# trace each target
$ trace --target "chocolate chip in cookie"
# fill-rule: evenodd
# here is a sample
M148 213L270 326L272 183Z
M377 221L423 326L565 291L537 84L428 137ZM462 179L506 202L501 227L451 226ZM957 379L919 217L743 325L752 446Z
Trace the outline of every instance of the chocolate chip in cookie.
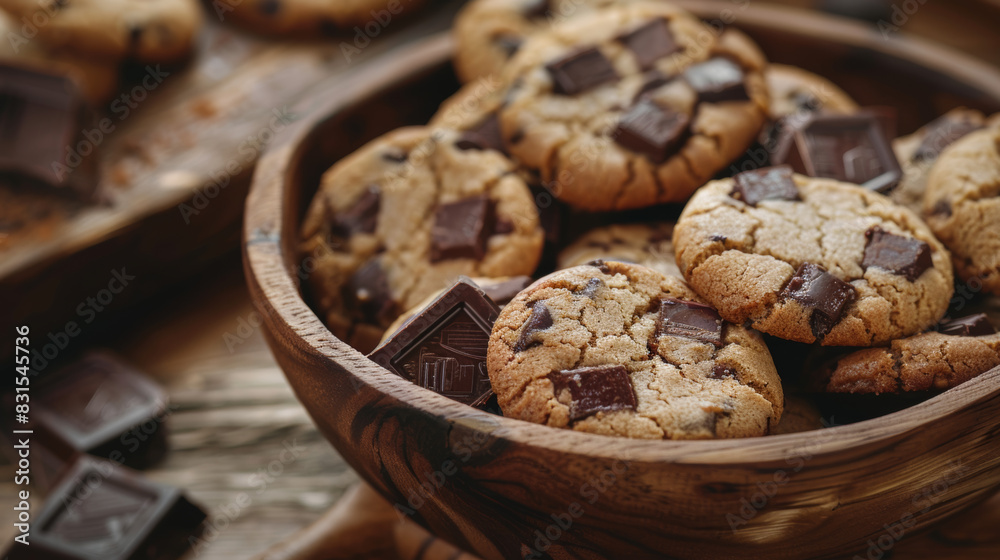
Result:
M345 238L358 233L371 233L375 231L381 198L380 191L377 186L371 185L357 201L348 209L335 215L330 222L330 229L332 234Z
M939 332L943 334L957 336L981 336L995 334L996 330L985 313L972 315L949 321L941 326Z
M765 200L784 200L789 201L800 200L800 195L792 177L792 169L787 166L778 166L748 171L735 175L733 193L734 197L752 206L757 206L757 204Z
M810 324L817 339L822 339L840 320L848 306L858 298L854 287L831 274L822 267L811 263L802 263L780 297L796 301L811 312Z
M691 301L686 301L675 298L664 298L659 301L660 307L653 338L664 336L679 336L714 345L716 347L722 347L722 332L723 322L717 311L713 308L707 305Z
M463 258L480 259L485 255L487 240L494 230L496 218L494 204L490 199L484 196L478 196L439 206L435 214L435 221L432 229L431 262L438 262L442 260Z
M586 47L572 52L561 58L550 62L545 67L553 81L553 91L558 94L565 95L574 95L591 89L599 85L618 79L617 73L609 60L596 47Z
M550 311L543 301L533 303L531 313L520 334L514 347L514 352L521 352L534 346L539 344L538 334L553 325L553 319Z
M553 383L556 400L569 407L570 420L578 420L602 411L606 412L636 408L636 400L632 383L624 366L618 365L608 365L550 372L549 378Z
M677 151L678 147L686 137L690 120L687 115L661 107L651 100L646 99L638 102L619 120L614 138L617 143L623 147L646 156L653 162L662 163Z
M684 71L685 78L698 95L699 101L709 103L717 103L729 101L746 101L750 99L744 80L744 73L740 66L726 58L717 57L696 65L692 66Z
M867 243L862 263L862 267L866 270L870 267L877 267L905 277L912 282L918 278L927 270L933 267L930 248L928 244L918 240L889 233L878 227L873 227L866 232Z
M619 36L618 40L634 53L641 69L647 70L653 67L657 60L661 58L682 50L676 41L666 22L660 18L641 25L637 28Z
M344 288L344 299L347 307L362 322L374 325L386 326L394 319L398 309L391 292L385 272L378 260L374 259L361 266L351 277Z

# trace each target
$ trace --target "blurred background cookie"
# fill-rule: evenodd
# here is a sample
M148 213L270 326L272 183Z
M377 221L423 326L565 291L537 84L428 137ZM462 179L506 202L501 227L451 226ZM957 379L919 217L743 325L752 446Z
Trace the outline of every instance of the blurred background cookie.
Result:
M377 24L379 32L395 18L420 7L427 0L242 0L216 3L215 11L222 21L231 21L255 32L270 35L327 35L350 30L352 26L363 26L373 22Z

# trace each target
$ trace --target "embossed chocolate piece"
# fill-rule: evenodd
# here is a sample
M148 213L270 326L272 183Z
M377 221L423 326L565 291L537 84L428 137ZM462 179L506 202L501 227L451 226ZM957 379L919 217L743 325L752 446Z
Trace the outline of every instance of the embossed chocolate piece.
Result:
M926 134L911 158L915 161L932 161L948 146L968 134L982 128L982 124L970 120L944 115L927 124Z
M498 117L496 113L491 113L478 123L462 133L459 139L456 143L456 147L462 150L484 150L489 149L504 152Z
M353 274L343 289L343 296L348 310L362 322L375 325L387 326L396 318L398 305L393 297L384 271L377 259L372 259L366 263Z
M881 193L888 192L897 185L902 175L901 168L883 132L883 125L875 114L870 113L850 115L816 113L799 120L788 120L782 128L775 152L772 156L772 164L789 164L796 172L815 177L824 177L854 183Z
M496 220L493 202L487 197L481 195L442 205L437 209L431 235L431 262L437 262L442 260L466 258L471 259L480 259L485 255L487 239L493 234Z
M711 344L717 347L722 347L722 319L714 308L704 304L672 298L661 298L660 303L660 309L657 317L654 338L666 335L683 337Z
M76 455L86 453L141 468L149 466L160 460L166 453L166 429L164 418L167 408L167 394L148 378L109 353L93 353L46 378L33 395L32 425L43 444L68 464Z
M941 325L939 333L956 336L981 336L995 334L996 330L985 313L981 313L951 320Z
M656 19L618 37L618 41L634 53L641 69L646 70L652 67L657 60L681 50L668 26L667 22L662 19Z
M744 72L735 62L725 58L714 58L707 61L691 66L684 71L684 77L696 92L700 102L716 103L730 101L745 101L750 99L744 81Z
M618 365L601 366L555 371L549 374L549 378L552 383L556 399L570 408L570 420L578 420L600 412L608 412L627 409L635 409L637 403L632 383L624 366Z
M538 301L530 304L532 312L522 329L514 348L514 352L521 352L538 344L538 333L552 326L553 322L550 311L543 301Z
M573 95L584 92L597 86L618 79L617 73L609 60L597 48L591 47L575 51L557 60L547 63L546 68L553 81L553 91L558 94L567 95Z
M873 227L866 232L867 243L862 263L862 267L866 270L871 267L877 267L905 277L912 282L921 276L925 271L933 266L931 250L928 244L919 240L900 236L887 232L877 227Z
M614 134L614 140L623 147L646 156L655 163L662 163L674 154L687 132L690 119L687 115L662 108L651 100L643 99L636 103L628 112L621 116Z
M83 559L129 560L143 558L179 558L197 540L205 513L186 499L178 489L146 480L130 469L107 461L81 456L49 497L33 522L29 546L15 542L7 553L10 560Z
M784 200L789 201L800 200L800 193L793 179L791 167L785 166L777 166L743 172L734 176L734 184L733 196L752 206L756 206L760 202L766 200Z
M380 191L376 185L370 185L357 201L348 209L335 215L330 222L331 233L341 237L349 237L357 233L374 233L381 201Z
M440 296L406 323L384 343L370 354L369 358L390 371L420 386L471 406L484 406L493 394L486 367L487 346L492 327L499 313L499 309L480 288L467 278L462 277Z
M810 263L802 263L782 293L780 298L794 300L811 311L810 323L814 336L821 340L841 319L844 313L857 297L855 288L826 271L823 267Z

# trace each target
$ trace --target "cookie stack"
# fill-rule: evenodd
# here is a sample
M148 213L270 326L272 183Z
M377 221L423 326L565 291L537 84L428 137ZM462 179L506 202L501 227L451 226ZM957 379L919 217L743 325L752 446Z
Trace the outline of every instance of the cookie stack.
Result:
M315 264L303 277L316 308L332 331L396 375L453 399L503 415L559 428L646 439L745 437L820 428L819 396L837 393L927 397L1000 365L1000 339L986 314L954 319L956 274L970 291L1000 294L1000 127L979 113L959 109L907 137L897 139L892 109L861 107L836 85L802 69L768 63L760 49L740 31L718 29L665 2L593 0L476 0L456 20L456 69L466 84L424 127L400 128L337 163L323 176L300 233L302 254ZM565 233L592 228L573 240Z

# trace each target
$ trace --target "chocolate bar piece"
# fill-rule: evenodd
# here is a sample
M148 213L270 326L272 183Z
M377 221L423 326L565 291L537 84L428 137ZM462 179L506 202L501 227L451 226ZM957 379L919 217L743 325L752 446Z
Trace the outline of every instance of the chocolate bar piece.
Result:
M567 95L574 95L584 92L602 84L618 79L618 75L610 61L596 48L591 47L569 53L564 57L546 64L546 68L553 82L553 90L556 94Z
M898 275L904 276L911 282L920 277L925 271L933 266L931 250L928 244L919 240L896 235L888 232L878 227L873 227L866 232L867 243L862 263L862 267L866 270L871 267L881 268Z
M33 393L32 425L41 442L68 463L78 454L87 453L143 469L159 461L166 453L166 427L167 397L157 385L140 373L109 354L95 353L53 375Z
M83 134L93 130L95 118L84 102L75 84L66 76L45 73L7 62L0 62L0 172L24 176L47 184L64 192L75 192L78 197L85 200L93 200L98 186L96 144Z
M487 344L494 323L499 314L499 308L469 278L461 277L458 281L410 320L382 345L374 350L368 357L390 371L418 385L468 405L480 407L486 404L493 394L486 367Z
M473 197L442 205L437 209L431 235L431 262L452 259L481 259L486 253L487 240L496 230L496 220L494 203L486 196Z
M586 367L569 370L554 371L549 374L556 399L570 408L570 420L578 420L600 412L608 412L627 409L635 409L637 403L633 385L625 367L620 365L605 365L594 367Z
M955 336L982 336L995 334L996 330L985 313L977 314L951 320L941 325L939 333Z
M722 337L723 324L721 318L716 310L710 306L696 302L682 300L674 298L661 298L654 336L658 338L664 335L684 337L719 347L723 346Z
M12 560L76 560L164 560L180 557L190 546L190 541L197 536L206 514L186 499L178 489L146 480L130 469L110 462L82 456L48 498L32 524L29 546L14 542L6 556Z
M817 113L800 120L788 120L782 128L775 152L771 159L773 164L789 164L796 172L815 177L824 177L857 184L881 193L888 192L897 185L903 172L883 132L883 125L875 114L867 113L852 115L841 115Z

